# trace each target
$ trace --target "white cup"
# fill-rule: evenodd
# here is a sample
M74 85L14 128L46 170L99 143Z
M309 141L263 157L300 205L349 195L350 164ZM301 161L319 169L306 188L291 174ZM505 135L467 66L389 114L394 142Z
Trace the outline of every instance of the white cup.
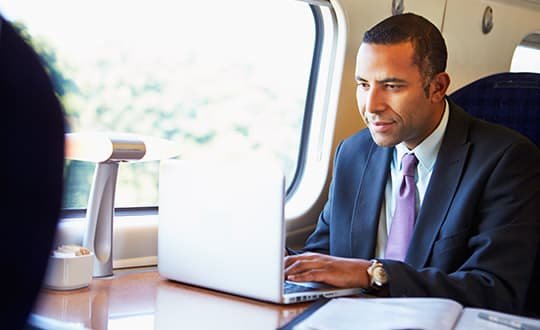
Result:
M57 256L53 255L49 257L49 262L45 277L44 284L46 288L57 290L70 290L82 288L88 286L92 279L93 267L93 259L94 253L77 256Z

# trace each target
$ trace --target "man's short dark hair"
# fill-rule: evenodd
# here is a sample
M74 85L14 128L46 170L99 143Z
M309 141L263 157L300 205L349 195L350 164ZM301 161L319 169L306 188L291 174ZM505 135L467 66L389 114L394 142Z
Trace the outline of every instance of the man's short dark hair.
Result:
M409 13L389 17L374 26L364 34L363 43L380 44L395 44L403 42L412 42L414 49L413 61L419 68L424 80L424 88L428 90L431 79L437 74L446 70L447 54L447 48L443 36L437 27L428 20L421 16Z

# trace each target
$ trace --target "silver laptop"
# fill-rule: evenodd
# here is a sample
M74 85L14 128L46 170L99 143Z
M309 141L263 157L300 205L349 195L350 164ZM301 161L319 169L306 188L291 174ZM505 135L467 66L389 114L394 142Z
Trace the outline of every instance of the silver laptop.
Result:
M322 296L331 297L361 293L361 288L340 289L317 283L303 283L292 288L293 292L285 292L285 286L283 264L285 243L284 204L284 176L280 168L258 161L226 162L167 160L161 162L159 186L158 267L159 273L164 277L172 280L255 299L285 304L313 300Z

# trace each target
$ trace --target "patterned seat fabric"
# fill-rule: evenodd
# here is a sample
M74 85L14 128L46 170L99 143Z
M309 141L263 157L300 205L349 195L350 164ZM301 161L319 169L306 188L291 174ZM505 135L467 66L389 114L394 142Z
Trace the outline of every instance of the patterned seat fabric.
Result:
M538 146L540 145L540 74L536 73L514 72L506 72L491 75L475 81L451 94L450 99L478 118L503 125L519 132L527 137Z

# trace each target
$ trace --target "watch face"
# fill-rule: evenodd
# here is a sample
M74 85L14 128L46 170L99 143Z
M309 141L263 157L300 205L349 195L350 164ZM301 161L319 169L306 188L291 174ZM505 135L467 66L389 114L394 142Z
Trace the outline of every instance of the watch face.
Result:
M376 266L374 270L373 271L373 277L374 281L377 285L381 286L387 283L387 276L385 271L383 267L381 266L377 267Z

